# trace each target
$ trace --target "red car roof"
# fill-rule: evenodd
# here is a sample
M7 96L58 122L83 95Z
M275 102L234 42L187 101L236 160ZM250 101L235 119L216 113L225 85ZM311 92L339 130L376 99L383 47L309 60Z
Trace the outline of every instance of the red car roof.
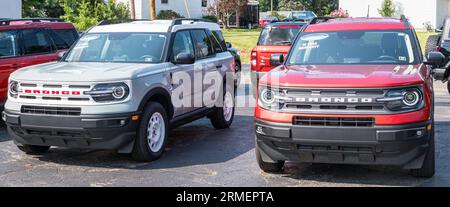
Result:
M22 29L42 28L55 29L74 29L74 27L72 23L60 22L40 22L22 21L18 21L14 22L11 22L10 25L0 25L0 31Z
M333 31L354 30L403 30L412 28L413 27L406 28L405 23L401 19L391 18L341 18L339 19L331 19L326 22L317 24L312 24L307 26L304 32L320 32Z

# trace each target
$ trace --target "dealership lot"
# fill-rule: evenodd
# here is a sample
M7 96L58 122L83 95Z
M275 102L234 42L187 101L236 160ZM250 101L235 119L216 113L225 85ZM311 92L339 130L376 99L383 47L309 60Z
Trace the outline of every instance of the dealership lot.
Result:
M117 154L112 151L68 149L52 148L48 154L41 156L28 156L18 150L3 128L0 131L0 186L450 186L450 119L450 97L444 84L435 82L436 96L436 156L437 168L436 175L431 179L420 179L410 176L407 172L397 168L387 167L315 164L314 165L289 163L282 174L269 174L261 172L255 160L254 151L253 108L249 107L237 109L235 120L230 129L215 131L207 119L202 119L174 130L171 134L167 152L161 159L151 163L139 163L132 160L130 156ZM251 92L247 75L247 82L240 87L247 87L246 94ZM243 99L245 94L239 93L238 97Z

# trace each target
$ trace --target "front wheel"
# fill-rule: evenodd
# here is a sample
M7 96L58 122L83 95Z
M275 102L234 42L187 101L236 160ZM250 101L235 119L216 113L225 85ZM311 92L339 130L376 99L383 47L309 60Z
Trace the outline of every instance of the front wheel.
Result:
M430 136L428 153L427 151L422 167L418 169L412 169L411 172L412 175L418 177L430 178L434 176L435 172L435 142L434 129L434 125Z
M265 162L263 160L261 154L260 149L257 144L255 148L256 159L261 170L265 171L263 172L273 173L277 173L282 172L285 162L283 161L277 161L273 163Z
M39 155L46 153L50 148L50 146L46 146L28 145L23 145L21 146L17 146L20 150L26 153L26 154Z
M132 154L133 158L138 161L149 162L156 160L161 157L164 151L165 146L168 135L167 131L168 129L168 121L167 114L165 109L160 103L154 102L149 102L146 107L143 114L139 129L138 128L137 136Z

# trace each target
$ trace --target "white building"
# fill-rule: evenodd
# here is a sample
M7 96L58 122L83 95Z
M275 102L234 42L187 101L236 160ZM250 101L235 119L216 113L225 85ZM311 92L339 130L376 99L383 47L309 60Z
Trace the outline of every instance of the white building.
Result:
M21 0L0 0L0 18L21 18L22 8L22 4Z
M156 6L156 15L162 10L172 10L187 18L201 18L202 16L207 14L207 7L212 4L215 0L155 0ZM150 0L135 0L135 7L136 19L148 19L150 15ZM118 0L118 2L122 2L129 5L129 0Z
M411 21L415 28L420 29L424 29L424 24L431 24L433 28L437 28L441 27L444 19L449 14L450 10L450 0L393 0L395 4L396 8L396 18L403 14ZM364 17L368 15L372 17L380 17L378 10L381 7L383 0L339 0L339 7L348 11L351 17Z

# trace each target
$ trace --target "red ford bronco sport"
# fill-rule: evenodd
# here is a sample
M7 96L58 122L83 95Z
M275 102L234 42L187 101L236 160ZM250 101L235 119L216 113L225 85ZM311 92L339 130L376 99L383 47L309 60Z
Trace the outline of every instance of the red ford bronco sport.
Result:
M256 89L257 81L261 77L267 72L276 67L270 64L270 59L272 55L277 55L281 54L286 55L291 47L291 44L302 27L307 24L303 22L276 22L266 24L260 35L257 46L252 50L251 55L251 78L254 90ZM256 90L253 91L256 93Z
M424 177L434 176L435 168L434 125L433 112L434 101L432 71L428 65L441 65L445 58L438 52L430 52L426 61L423 60L421 50L414 29L403 15L401 19L381 18L363 18L329 19L325 22L307 25L297 37L285 61L282 55L272 56L270 63L281 65L268 73L259 80L257 105L255 111L256 151L257 160L261 169L270 172L281 171L285 161L295 161L313 163L357 164L378 165L395 165L410 169L413 175Z
M60 52L67 50L78 38L78 34L74 26L70 23L66 23L59 19L39 18L41 19L1 19L0 22L0 111L2 111L7 97L8 79L10 74L19 68L58 60Z

